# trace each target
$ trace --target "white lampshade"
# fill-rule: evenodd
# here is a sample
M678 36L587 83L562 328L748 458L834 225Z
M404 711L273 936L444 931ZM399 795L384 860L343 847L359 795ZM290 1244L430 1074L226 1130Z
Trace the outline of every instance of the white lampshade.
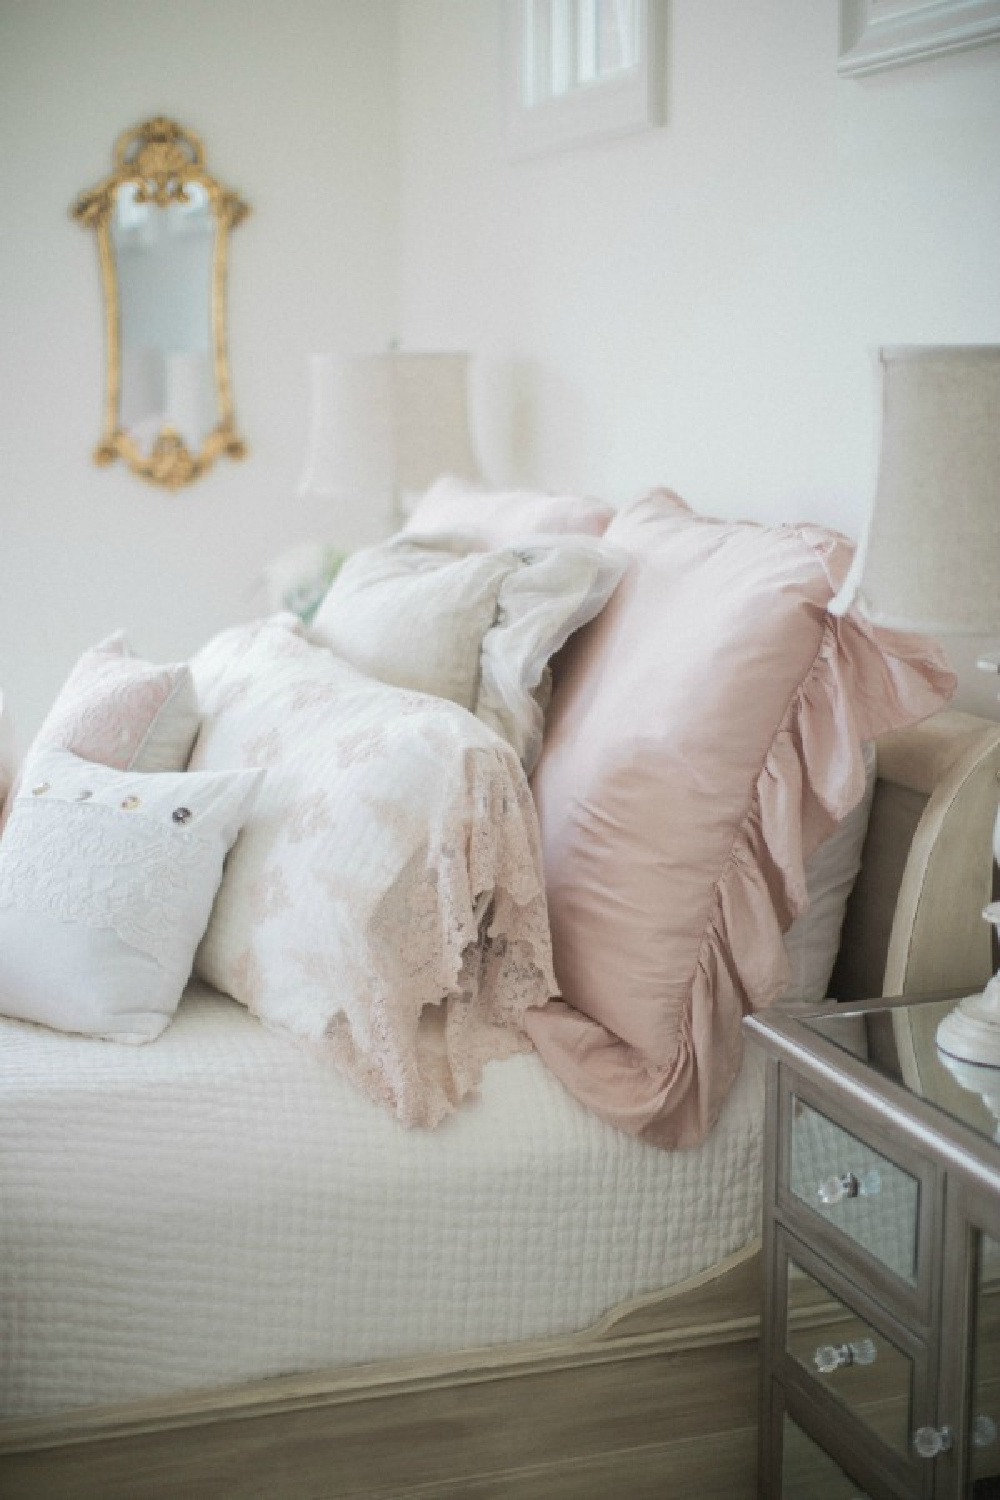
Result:
M472 479L480 477L468 421L468 355L464 353L390 353L347 357L318 353L310 356L311 404L306 463L299 486L300 496L353 502L390 526L401 517L407 495L419 493L443 473Z
M930 633L1000 634L1000 345L960 347L916 347L883 349L879 356L881 376L881 437L877 488L872 510L852 567L830 610L840 615L853 605L875 624Z

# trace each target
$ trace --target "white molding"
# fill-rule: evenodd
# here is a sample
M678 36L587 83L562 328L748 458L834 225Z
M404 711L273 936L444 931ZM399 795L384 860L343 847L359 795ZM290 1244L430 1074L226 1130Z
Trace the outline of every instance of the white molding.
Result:
M558 97L526 106L523 72L525 10L520 0L506 0L504 57L508 144L511 157L518 158L562 150L650 128L662 123L665 26L665 0L639 0L639 60L635 68L606 80L586 84Z
M841 0L841 44L838 71L846 77L861 76L947 53L1000 41L1000 0Z

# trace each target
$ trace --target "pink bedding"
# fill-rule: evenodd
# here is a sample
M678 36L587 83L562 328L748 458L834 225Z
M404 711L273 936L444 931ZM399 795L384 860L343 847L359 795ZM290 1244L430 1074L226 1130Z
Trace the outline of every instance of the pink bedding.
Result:
M660 491L617 515L606 537L632 553L632 565L605 611L569 643L551 700L544 748L533 782L540 823L556 972L563 998L526 1017L526 1027L545 1061L578 1098L607 1121L662 1146L688 1146L707 1135L740 1068L742 1015L776 1000L789 973L781 935L805 904L804 860L864 794L863 742L940 709L955 686L940 653L925 639L875 630L856 617L833 618L825 608L851 561L847 540L814 526L767 527L697 517L676 496Z

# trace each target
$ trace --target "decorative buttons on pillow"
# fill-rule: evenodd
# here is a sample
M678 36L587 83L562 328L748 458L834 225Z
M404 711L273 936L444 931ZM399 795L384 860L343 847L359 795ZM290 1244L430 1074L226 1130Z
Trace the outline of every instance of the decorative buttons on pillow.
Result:
M122 770L131 769L152 773L180 771L186 766L200 722L189 669L184 662L160 666L133 656L123 634L118 633L82 654L60 692L31 745L31 752L45 745L57 745L70 750L87 760ZM5 775L0 774L0 832L11 811L18 783L4 804Z
M145 1042L158 1036L171 1019L191 971L195 950L209 919L226 856L246 818L264 771L125 773L83 759L57 746L45 745L29 756L24 785L31 790L16 797L0 847L0 1009L12 1017L114 1041Z

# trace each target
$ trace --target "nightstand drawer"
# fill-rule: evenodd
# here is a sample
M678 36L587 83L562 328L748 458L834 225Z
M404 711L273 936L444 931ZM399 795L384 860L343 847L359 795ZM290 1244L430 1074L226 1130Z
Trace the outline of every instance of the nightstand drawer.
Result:
M901 1347L805 1271L790 1254L787 1263L785 1352L809 1383L821 1388L853 1415L878 1441L904 1459L910 1460L913 1396L924 1358L924 1350ZM798 1313L807 1304L809 1312L800 1322Z
M817 1445L786 1412L783 1417L782 1444L781 1500L869 1500L868 1494L845 1473L834 1460Z
M785 1228L777 1228L774 1248L776 1313L774 1375L793 1401L793 1413L814 1440L824 1432L835 1432L839 1445L858 1462L858 1472L872 1474L872 1491L877 1494L884 1488L914 1499L931 1494L934 1476L917 1456L913 1441L915 1432L932 1422L934 1396L929 1345L879 1303L870 1299L833 1266ZM794 1410L795 1405L815 1415L803 1421Z
M777 1156L776 1205L780 1218L833 1263L870 1288L898 1316L919 1331L928 1327L933 1315L930 1272L938 1218L937 1169L932 1162L885 1133L863 1107L843 1105L792 1072L782 1068L779 1108L779 1148Z
M886 1156L797 1097L791 1112L787 1186L792 1194L903 1281L916 1284L919 1216L919 1181Z

